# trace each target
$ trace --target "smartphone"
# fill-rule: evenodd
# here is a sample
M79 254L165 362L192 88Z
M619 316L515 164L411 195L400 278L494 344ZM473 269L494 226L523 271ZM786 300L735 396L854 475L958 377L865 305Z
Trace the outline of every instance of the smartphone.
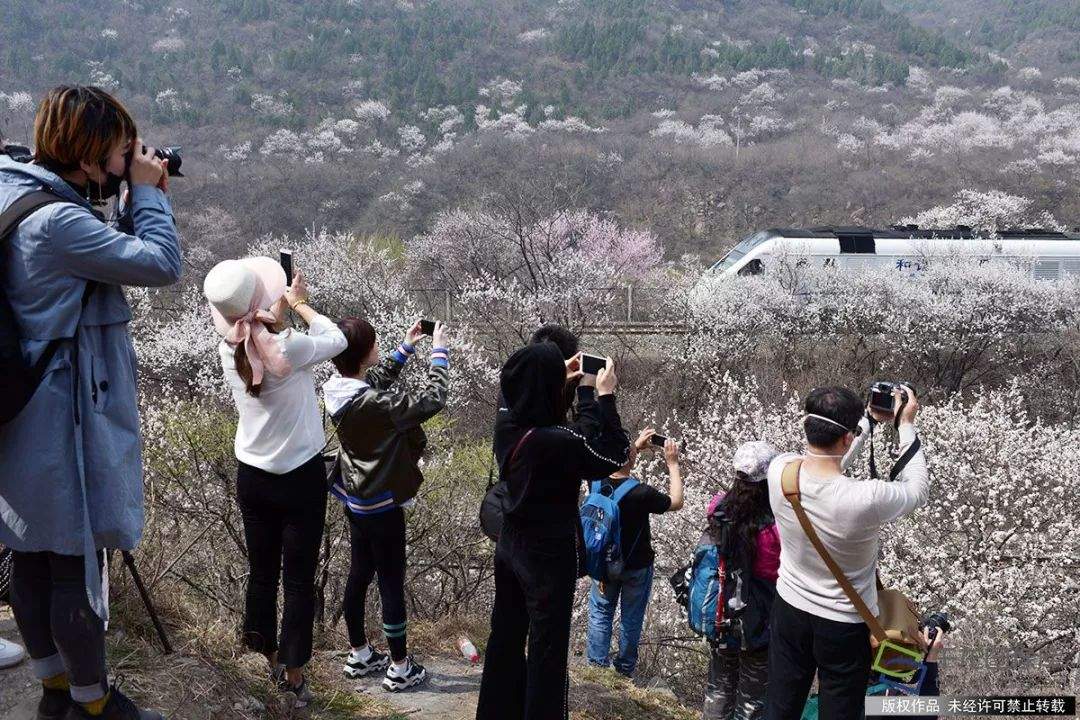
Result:
M422 319L420 322L421 332L429 337L433 336L435 329L436 321L432 320Z
M657 434L653 434L650 438L650 443L655 446L663 448L669 437L663 435Z
M285 273L287 286L291 286L293 281L292 251L288 249L281 249L279 255L280 263Z
M597 375L599 371L605 367L607 363L606 358L594 355L583 354L581 361L581 371L586 375Z

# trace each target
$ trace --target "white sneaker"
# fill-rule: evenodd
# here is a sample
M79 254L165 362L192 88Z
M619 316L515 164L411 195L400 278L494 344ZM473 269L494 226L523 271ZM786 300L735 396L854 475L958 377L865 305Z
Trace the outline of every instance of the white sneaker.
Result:
M366 660L362 659L360 653L354 651L350 652L343 670L344 675L349 678L355 679L363 677L373 672L380 672L386 669L390 664L390 659L388 655L376 651L372 648Z
M399 671L395 665L391 664L387 670L383 683L384 690L395 692L421 684L428 678L425 668L413 660L411 656L407 656L404 670Z
M23 661L26 655L24 649L19 645L13 642L0 638L0 669L12 667Z

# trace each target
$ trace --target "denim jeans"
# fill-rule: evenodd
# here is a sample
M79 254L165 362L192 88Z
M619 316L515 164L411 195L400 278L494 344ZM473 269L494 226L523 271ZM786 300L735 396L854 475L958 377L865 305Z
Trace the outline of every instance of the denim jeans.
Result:
M606 581L603 594L596 579L592 581L587 642L587 654L590 663L605 667L609 665L612 629L617 604L621 607L619 652L612 663L616 671L629 677L633 675L638 659L638 649L645 612L650 596L653 579L653 565L644 568L624 571L618 581Z

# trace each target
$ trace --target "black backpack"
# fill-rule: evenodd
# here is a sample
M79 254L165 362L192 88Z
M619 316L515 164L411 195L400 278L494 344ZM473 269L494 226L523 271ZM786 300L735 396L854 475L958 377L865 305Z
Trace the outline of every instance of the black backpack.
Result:
M6 295L0 284L0 425L6 424L15 418L30 401L43 378L45 370L62 342L71 338L52 339L33 366L27 363L21 350L19 328ZM44 190L31 192L19 198L0 215L0 250L13 230L27 217L37 209L56 202L68 202L64 198ZM81 303L84 310L94 286L89 280Z

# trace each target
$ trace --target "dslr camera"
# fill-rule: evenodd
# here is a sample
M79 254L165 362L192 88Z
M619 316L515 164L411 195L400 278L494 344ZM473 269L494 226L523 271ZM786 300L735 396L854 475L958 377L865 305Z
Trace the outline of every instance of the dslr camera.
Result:
M184 177L181 171L182 161L181 146L166 146L161 148L155 148L154 156L160 160L165 160L168 175L174 177ZM0 147L0 154L6 155L16 162L27 163L33 161L33 154L28 147L16 144L5 144ZM130 165L132 153L128 152L126 156L126 161Z
M182 165L181 146L166 146L159 148L155 148L154 156L158 159L165 161L167 174L172 177L184 177L180 170ZM125 157L126 161L130 165L132 154L130 151ZM144 152L146 148L144 144L143 148Z
M909 399L908 393L904 388L909 388L914 392L914 387L911 383L905 382L878 381L871 385L869 403L871 408L891 415L894 411L894 392L900 390L900 403L897 413L906 405Z
M922 619L921 626L929 631L929 638L932 645L938 634L945 632L949 632L953 629L945 611L937 611Z

